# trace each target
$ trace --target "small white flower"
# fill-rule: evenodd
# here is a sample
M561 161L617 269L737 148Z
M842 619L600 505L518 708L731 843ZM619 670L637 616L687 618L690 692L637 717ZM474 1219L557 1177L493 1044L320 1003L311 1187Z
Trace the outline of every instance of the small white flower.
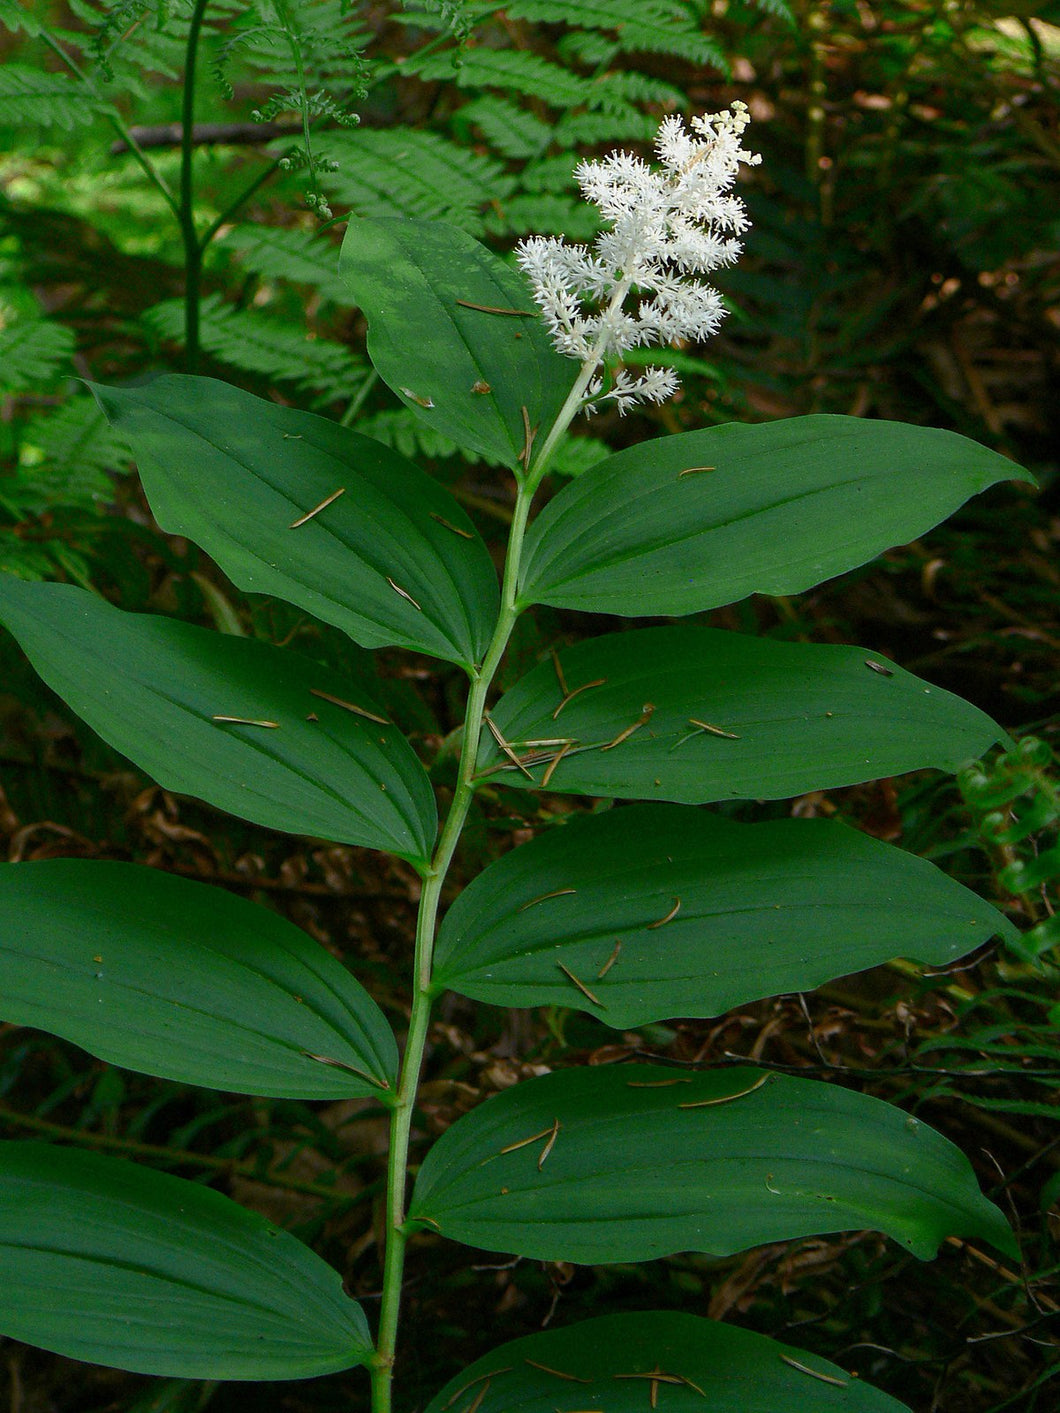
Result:
M663 119L655 143L659 169L628 152L614 152L600 160L580 162L574 174L586 198L597 205L610 226L598 235L592 248L568 245L557 237L530 237L517 245L517 259L528 277L556 349L584 364L580 383L584 408L591 413L602 400L612 400L621 414L642 401L663 402L677 391L680 382L672 370L652 366L636 379L620 368L607 391L595 371L602 362L633 347L671 344L681 339L702 340L715 333L725 313L720 294L699 277L735 262L742 248L739 237L750 226L742 200L730 194L740 164L757 165L762 159L741 146L741 136L750 120L746 105L737 101L727 111L693 118L690 133L678 116ZM635 309L625 307L631 291L638 298Z

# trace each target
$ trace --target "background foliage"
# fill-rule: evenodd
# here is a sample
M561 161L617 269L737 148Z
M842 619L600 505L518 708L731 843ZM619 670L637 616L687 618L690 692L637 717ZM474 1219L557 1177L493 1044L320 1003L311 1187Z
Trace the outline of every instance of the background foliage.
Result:
M1060 209L1060 5L932 0L784 4L782 0L514 0L511 4L212 0L206 9L187 168L195 205L181 208L180 118L191 0L0 1L0 569L93 585L124 608L153 609L298 648L333 666L353 665L358 650L328 627L275 601L243 599L199 551L153 526L124 454L77 378L113 383L190 365L281 403L320 411L394 445L449 483L484 531L507 517L506 479L415 424L369 371L359 314L344 306L334 268L342 218L352 213L443 217L504 252L522 232L593 233L569 179L573 154L649 140L662 112L715 110L738 96L751 105L764 160L746 194L754 221L746 260L724 280L734 313L710 348L673 351L687 390L651 416L597 418L567 443L562 469L574 476L608 448L709 423L831 410L951 427L1014 456L1043 477L1040 499L1008 485L881 564L794 600L757 598L704 617L716 627L755 628L782 638L867 642L1044 743L953 784L929 775L801 798L796 813L838 816L935 860L1040 933L1042 957L987 954L973 968L939 976L898 965L718 1019L618 1034L565 1010L509 1014L502 1027L453 998L443 1009L423 1102L422 1135L434 1135L481 1097L560 1058L664 1055L679 1063L727 1053L841 1079L921 1112L971 1154L986 1188L1013 1211L1024 1246L1022 1271L962 1242L911 1278L908 1259L865 1234L763 1248L723 1262L694 1256L637 1268L534 1264L474 1271L427 1233L410 1271L408 1349L432 1350L405 1380L421 1403L455 1369L503 1337L590 1314L605 1292L613 1310L689 1305L838 1358L917 1409L1044 1410L1055 1395L1060 1141L1055 1137L1058 1004L1049 920L1056 874L1055 678L1058 514L1056 480ZM0 644L0 837L8 859L69 855L141 860L267 900L351 962L399 1025L405 1002L391 979L409 951L415 880L399 863L269 835L151 786L55 703L5 637ZM36 1032L0 1031L0 1123L12 1136L56 1136L212 1180L315 1242L365 1302L377 1288L372 1217L383 1129L371 1106L237 1100L119 1072ZM0 1379L17 1409L244 1407L246 1393L144 1382L9 1346ZM436 662L383 655L387 709L417 736L443 785L452 769L450 680ZM358 1407L360 1380L341 1375L306 1386L253 1390L256 1408ZM517 842L558 808L499 786L483 803ZM198 353L186 346L188 288L200 290ZM533 662L539 644L523 622L510 672ZM189 219L199 235L215 230L199 269L189 253ZM564 614L546 609L548 627L573 631ZM158 172L147 178L129 138Z

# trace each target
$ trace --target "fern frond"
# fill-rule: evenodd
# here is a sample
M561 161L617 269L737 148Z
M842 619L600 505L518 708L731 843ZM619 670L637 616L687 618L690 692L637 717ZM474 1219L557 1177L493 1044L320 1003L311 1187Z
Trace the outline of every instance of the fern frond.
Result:
M32 38L38 36L46 26L47 20L28 11L28 0L0 0L0 24L13 34L20 30Z
M319 153L339 166L337 171L323 178L326 189L360 216L408 216L446 220L474 234L482 229L482 208L493 199L506 196L514 182L495 159L477 154L434 133L411 130L361 129L352 132L330 133L318 138Z
M520 184L525 192L572 193L575 189L575 179L573 175L574 160L570 154L565 152L558 155L550 156L526 165L521 173Z
M408 459L418 462L464 459L475 465L481 465L484 459L479 453L465 453L457 443L430 427L405 407L397 409L387 409L359 419L355 426L358 432L390 446ZM552 462L552 470L560 475L571 477L578 476L612 453L612 448L602 441L591 436L566 434L557 447Z
M599 31L578 30L566 35L557 43L557 51L565 62L575 63L596 70L608 67L621 51L621 47L616 40Z
M420 27L427 28L430 21L436 17L439 22L429 27L449 30L457 39L465 39L471 32L481 12L480 7L472 4L467 0L418 0L417 5L402 1L406 15L393 17L402 21L408 20Z
M0 126L59 126L68 130L89 124L99 109L99 105L80 83L64 74L48 72L17 63L5 62L0 68Z
M571 435L568 431L556 448L551 465L552 470L557 474L573 478L583 474L604 459L612 455L614 449L601 439L580 433Z
M594 80L594 92L591 106L609 112L621 113L631 106L658 106L667 109L682 108L686 103L686 96L681 89L662 80L632 70L624 69L611 71Z
M762 12L785 21L793 27L797 27L797 21L794 13L786 0L746 0L752 7Z
M224 302L218 294L210 294L203 300L200 311L200 341L205 352L231 367L319 394L318 403L351 398L367 374L366 364L342 344L324 338L309 338L303 329L263 313L238 310ZM147 310L142 317L149 328L161 339L177 342L183 339L184 311L182 300L168 300Z
M73 397L53 411L36 413L25 422L21 435L20 459L25 477L32 482L35 492L45 498L43 504L60 503L86 509L110 499L112 488L108 473L126 469L132 461L125 442L113 429L90 395L82 394Z
M573 30L614 31L616 47L623 52L654 52L668 54L698 65L726 68L723 54L698 28L684 5L666 0L513 0L505 8L510 19L525 19L532 23L562 24Z
M106 82L113 83L125 95L143 98L155 96L159 75L175 81L182 75L191 10L187 0L66 0L72 13L85 26L83 30L61 32L63 43L81 51L85 61L96 67ZM212 0L202 28L204 39L213 35L232 7L232 0Z
M223 74L223 85L236 80L269 84L270 89L298 89L298 67L291 50L290 38L296 39L301 52L305 73L326 90L343 98L362 95L367 70L362 52L371 37L342 0L288 0L283 11L291 27L286 26L277 9L266 0L257 0L241 7L242 27L238 24L214 55L214 72Z
M509 100L492 95L485 95L466 104L454 115L454 126L463 130L469 122L475 124L491 147L501 155L517 161L535 157L545 151L553 139L553 127Z
M555 108L565 109L591 101L591 81L537 55L517 50L477 48L460 54L452 50L422 58L411 57L403 67L402 72L415 74L422 79L455 82L460 88L495 88L527 94Z
M616 30L629 24L651 26L666 31L694 28L687 7L678 0L511 0L504 7L509 18L526 20L530 22L566 26L570 28Z
M594 208L574 195L567 197L542 192L538 193L520 193L498 204L497 213L487 218L487 229L491 234L500 235L548 234L565 235L576 241L590 241L599 229L598 216Z
M305 230L249 224L238 227L225 237L224 246L239 250L243 266L266 279L308 285L318 289L323 297L333 302L348 302L348 292L338 276L338 246L316 234Z
M75 340L72 330L45 318L26 318L13 321L4 326L3 311L0 306L0 389L10 392L31 389L54 378L61 371L65 371L75 347Z
M358 432L385 444L410 460L446 460L463 454L457 443L427 425L403 406L399 409L387 409L359 419L355 425ZM476 462L485 459L475 454Z
M568 149L624 142L651 142L658 128L658 120L630 105L622 106L616 103L605 112L594 112L566 114L558 121L554 130L554 139L557 145Z

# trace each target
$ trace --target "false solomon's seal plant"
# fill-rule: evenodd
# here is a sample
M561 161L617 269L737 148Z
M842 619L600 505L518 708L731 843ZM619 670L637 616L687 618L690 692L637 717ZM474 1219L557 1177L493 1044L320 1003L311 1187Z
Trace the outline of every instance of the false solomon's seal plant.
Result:
M636 1064L558 1069L497 1094L451 1125L409 1179L410 1138L433 1005L446 989L491 1005L576 1007L618 1029L676 1016L702 1017L904 956L944 964L1011 926L998 912L928 863L831 820L737 822L706 804L776 799L927 767L953 771L1007 737L984 713L862 648L765 640L674 621L561 645L495 700L494 682L517 619L536 605L674 620L757 593L795 594L924 532L976 491L1025 472L950 432L828 415L683 433L624 449L560 489L530 518L558 442L579 411L670 397L677 383L665 366L631 374L620 365L624 349L710 334L723 310L704 277L735 259L747 218L734 195L746 111L710 117L661 125L657 168L624 153L581 165L577 176L608 222L591 251L533 238L517 252L525 277L454 227L412 219L352 221L341 260L380 377L427 423L511 468L517 491L501 585L475 526L449 492L391 449L323 418L284 408L207 378L164 376L137 388L95 388L101 408L130 444L159 524L200 544L241 589L280 597L369 647L402 646L461 666L469 681L459 773L439 832L431 778L367 678L342 677L293 651L155 616L125 613L77 586L2 580L0 616L44 679L93 729L161 783L267 827L378 850L407 861L422 877L408 1025L402 1054L381 1009L331 953L277 915L216 889L131 864L71 859L0 865L0 993L5 1021L51 1030L110 1062L173 1080L262 1096L373 1099L390 1117L381 1306L372 1326L329 1265L291 1235L211 1189L123 1160L17 1140L0 1145L0 1330L66 1355L152 1374L214 1380L297 1379L364 1365L376 1413L391 1410L406 1246L417 1232L538 1260L627 1263L689 1250L722 1256L765 1242L872 1227L924 1259L952 1234L1013 1252L1013 1236L957 1149L914 1117L842 1086L748 1066ZM900 1406L823 1359L688 1311L608 1315L523 1338L485 1355L434 1396L428 1413L885 1410ZM623 802L569 815L488 865L442 913L443 891L475 793L501 783L551 793Z

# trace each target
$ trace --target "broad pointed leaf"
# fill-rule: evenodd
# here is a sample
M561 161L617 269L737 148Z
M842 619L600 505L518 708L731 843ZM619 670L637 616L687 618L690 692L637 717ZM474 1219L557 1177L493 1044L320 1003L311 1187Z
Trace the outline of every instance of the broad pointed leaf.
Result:
M237 1092L308 1099L373 1095L394 1087L398 1056L393 1036L379 1007L341 964L302 931L274 913L220 890L129 863L61 859L33 863L0 864L0 1018L50 1031L111 1062L160 1077Z
M507 1342L454 1377L429 1404L425 1413L464 1413L472 1404L478 1413L556 1413L557 1406L599 1410L603 1413L644 1413L656 1404L670 1413L862 1413L909 1413L905 1405L866 1385L833 1363L751 1331L673 1311L647 1311L606 1316Z
M500 700L492 714L495 725L529 765L525 772L501 754L492 736L483 734L478 773L498 771L509 785L547 788L600 796L640 797L696 803L733 798L781 798L927 767L954 770L1006 737L999 727L971 704L855 647L786 643L703 628L679 626L606 635L563 651L560 660L569 701L550 662L533 669ZM523 742L570 741L557 764L562 745L524 746Z
M200 544L242 590L279 596L338 627L367 648L397 644L469 666L479 662L492 631L498 597L497 578L487 549L458 503L446 490L397 453L328 419L276 405L214 379L171 375L134 389L93 387L96 398L114 428L128 440L159 526ZM300 526L295 523L338 492L337 498Z
M684 805L633 805L575 819L506 854L476 877L450 908L439 931L435 984L499 1006L577 1005L619 1029L677 1016L713 1016L751 1000L811 987L902 955L941 965L998 934L1014 938L1019 932L1003 915L928 862L829 820L789 820L742 825Z
M345 679L292 652L156 616L126 613L84 590L67 585L28 582L0 575L0 621L14 634L40 675L98 734L169 789L190 794L266 827L390 851L421 865L426 860L435 828L435 802L425 772L399 731L383 721L365 686Z
M523 277L463 231L443 222L414 219L358 219L349 224L340 255L340 273L368 321L368 353L381 377L423 421L467 448L515 467L524 453L527 427L548 429L574 381L577 366L554 351Z
M541 513L528 533L520 600L620 615L684 615L742 599L752 593L794 594L864 563L893 545L906 543L946 517L972 495L1003 479L1034 479L1008 459L955 433L892 422L819 414L758 425L729 424L645 442L619 452L564 488Z
M209 1188L127 1162L33 1142L0 1142L0 1332L69 1357L143 1373L191 1378L264 1380L307 1378L365 1363L372 1345L361 1307L344 1295L340 1275L289 1234Z
M429 1151L417 1177L409 1218L469 1245L538 1259L593 1263L640 1261L691 1250L722 1256L766 1242L867 1227L884 1232L922 1258L929 1258L948 1234L982 1238L1011 1254L1016 1249L1003 1215L980 1192L968 1161L960 1150L918 1120L881 1101L831 1085L743 1068L687 1074L659 1066L621 1066L563 1070L501 1092L455 1122Z

